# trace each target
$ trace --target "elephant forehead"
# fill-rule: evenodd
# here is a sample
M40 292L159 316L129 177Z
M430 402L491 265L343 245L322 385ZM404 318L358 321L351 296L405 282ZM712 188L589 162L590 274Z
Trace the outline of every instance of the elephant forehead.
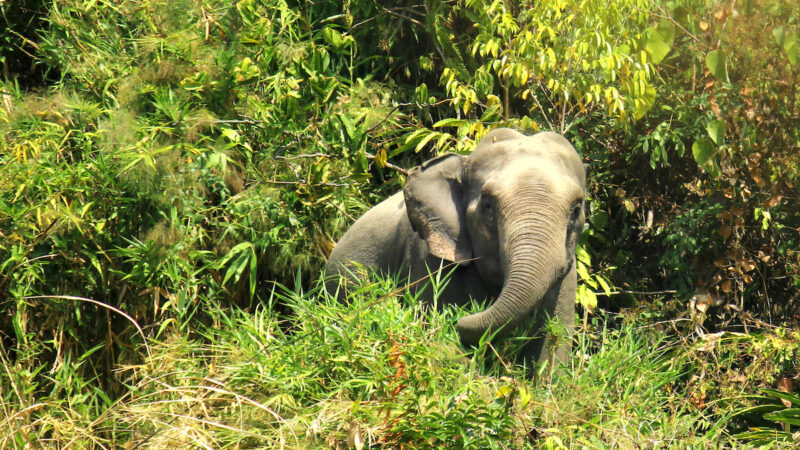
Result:
M520 135L516 138L496 140L491 136L483 138L470 157L469 165L471 170L479 170L484 167L492 169L510 164L522 163L526 159L538 160L542 162L549 161L560 164L564 169L570 170L578 168L582 165L579 155L568 141L561 135L550 132L544 132L531 136Z
M519 161L504 165L476 182L483 185L482 189L496 194L507 193L514 195L518 195L528 187L537 186L545 192L559 196L570 197L580 196L583 191L583 187L577 179L560 162L547 159L531 160Z
M477 154L503 152L513 152L522 150L535 151L542 151L548 153L561 153L565 155L577 155L574 148L564 136L553 132L541 132L534 135L528 136L515 132L513 134L503 133L490 133L480 140L473 154Z
M548 139L537 139L539 135L518 139L501 141L485 146L480 146L470 157L466 167L466 177L474 183L481 184L491 179L498 180L506 179L510 182L519 181L523 177L531 177L538 178L543 182L550 180L558 184L568 179L582 188L585 183L583 165L578 155L565 139L557 135L560 140Z

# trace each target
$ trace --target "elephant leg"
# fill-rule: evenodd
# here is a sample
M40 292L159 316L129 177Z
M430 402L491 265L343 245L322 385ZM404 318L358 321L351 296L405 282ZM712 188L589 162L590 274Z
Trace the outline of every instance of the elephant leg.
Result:
M562 278L561 282L552 287L545 297L542 309L534 312L528 334L532 339L523 347L521 355L526 362L535 362L539 365L546 363L551 367L568 362L571 350L572 338L574 330L575 297L576 293L576 271L574 267ZM546 325L548 320L555 320L557 329L551 331Z

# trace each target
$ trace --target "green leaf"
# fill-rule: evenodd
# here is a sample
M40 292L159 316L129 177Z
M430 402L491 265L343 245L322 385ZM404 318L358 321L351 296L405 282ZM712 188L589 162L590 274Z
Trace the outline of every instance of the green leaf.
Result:
M591 277L586 266L582 263L578 263L576 269L576 271L581 281L587 284L593 284L594 282Z
M589 219L593 227L599 230L603 230L608 221L609 217L608 213L604 211L600 210L591 215Z
M800 425L800 408L791 408L783 410L765 414L763 417L768 420L787 424L792 425Z
M580 284L577 289L577 300L579 304L580 304L590 312L597 308L597 298L595 293L584 284Z
M387 160L387 153L385 149L380 149L375 155L374 161L375 161L378 166L378 167L382 168L386 166Z
M260 71L258 67L249 57L245 57L234 69L235 80L239 83L243 83L247 81L252 80L256 78L260 75Z
M355 115L347 113L335 116L343 126L347 137L351 142L355 141L356 142L360 140L362 135L362 130L358 126L364 118L364 115Z
M440 47L447 57L447 62L448 66L455 70L461 76L466 76L469 72L465 64L458 47L454 45L454 37L452 31L444 25L444 18L437 15L433 18L434 39L439 43Z
M454 139L450 134L446 133L441 133L439 138L436 143L435 147L437 152L441 152L442 150L446 148L447 141L450 139Z
M788 401L794 405L800 407L800 395L785 392L773 389L765 388L767 389L763 389L764 394L770 397Z
M415 150L416 152L420 152L432 139L436 138L439 133L433 132L432 132L426 136L422 139L419 142L416 146Z
M367 172L369 168L369 164L364 152L360 152L355 155L355 161L354 168L357 172L362 173Z
M785 35L785 28L782 26L778 26L773 29L773 35L775 39L777 44L779 47L783 47L784 45L786 33Z
M611 285L610 281L605 278L605 277L601 275L597 275L595 278L597 282L598 282L605 293L606 295L610 295L612 291L611 289Z
M239 255L234 262L229 266L223 279L222 284L226 284L229 279L233 278L234 282L238 281L245 269L249 265L251 278L250 283L251 292L254 293L255 289L256 260L255 249L252 243L248 242L242 242L231 249L228 254L215 264L217 269L221 268L231 260L235 256Z
M782 409L782 406L771 404L765 405L758 405L741 409L734 412L730 417L749 416L760 416L764 413L774 412L774 411ZM769 401L769 399L761 397L755 397L755 399L761 399Z
M786 53L789 60L792 65L797 65L800 61L800 39L796 33L793 33L786 36L785 42L783 48Z
M433 128L448 127L455 127L463 125L466 121L464 119L452 118L446 118L439 121L433 124Z
M519 396L520 408L525 408L531 401L532 397L528 389L527 389L523 383L519 388Z
M585 249L583 245L578 245L576 248L576 259L586 265L591 265L591 257L587 250Z
M710 174L715 177L719 175L719 170L713 158L716 151L714 144L708 137L702 137L694 142L692 146L692 151L694 158L700 167Z
M257 276L257 258L254 247L251 246L250 249L251 249L249 281L249 290L251 299L254 297L256 288Z
M717 120L709 121L706 125L706 130L709 136L714 143L718 145L722 145L723 144L726 127L724 120Z
M425 83L421 83L415 90L415 93L413 97L415 101L420 104L423 104L427 102L429 96L427 86Z
M726 55L720 50L711 50L706 56L706 65L710 72L719 80L727 82L726 61Z
M714 154L716 149L713 144L708 138L703 137L693 142L692 149L693 155L697 163L701 166L710 160Z
M346 42L342 34L331 27L333 26L326 26L322 31L323 39L328 43L338 49L345 45Z
M495 399L501 398L505 398L506 397L514 391L514 387L508 384L507 384L502 386L497 390L497 391L495 395Z
M653 64L659 64L667 55L670 51L674 37L674 31L672 27L667 25L662 24L657 27L650 28L645 31L645 49L650 55Z
M655 102L657 93L654 87L648 84L645 87L642 97L637 100L635 108L634 115L637 120L640 119L651 109Z

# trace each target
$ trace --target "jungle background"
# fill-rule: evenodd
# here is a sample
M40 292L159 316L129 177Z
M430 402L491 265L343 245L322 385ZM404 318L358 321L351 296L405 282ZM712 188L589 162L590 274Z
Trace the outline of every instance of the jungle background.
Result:
M800 15L793 2L778 0L316 0L0 0L0 445L4 448L75 447L318 447L589 448L748 445L779 447L800 441L800 209ZM406 170L439 153L468 153L486 131L503 125L528 133L550 130L565 134L589 166L588 226L578 248L579 290L572 361L562 370L524 368L514 363L521 342L512 338L467 350L459 345L453 325L465 310L422 308L400 279L374 279L339 304L317 284L327 253L355 218L403 185ZM436 287L447 280L441 272L429 281Z

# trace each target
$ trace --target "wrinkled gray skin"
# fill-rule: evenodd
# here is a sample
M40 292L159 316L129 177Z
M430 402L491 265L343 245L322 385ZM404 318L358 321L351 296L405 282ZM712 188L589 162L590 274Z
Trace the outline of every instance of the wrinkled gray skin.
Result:
M422 278L442 265L461 260L439 302L462 304L471 299L495 299L485 311L461 318L456 326L464 345L475 345L487 330L504 332L526 321L530 324L531 336L536 336L544 313L570 328L573 322L576 285L575 248L584 224L585 172L582 161L565 137L546 131L529 137L509 129L496 129L487 134L470 156L450 154L429 160L409 175L404 189L371 209L353 225L336 245L328 260L329 290L337 288L335 275L345 273L359 266L387 273L408 272L412 281ZM568 341L550 353L546 336L533 339L525 350L527 357L542 362L552 354L564 363L569 350ZM430 301L431 293L429 289L421 295ZM531 320L534 311L539 320Z

